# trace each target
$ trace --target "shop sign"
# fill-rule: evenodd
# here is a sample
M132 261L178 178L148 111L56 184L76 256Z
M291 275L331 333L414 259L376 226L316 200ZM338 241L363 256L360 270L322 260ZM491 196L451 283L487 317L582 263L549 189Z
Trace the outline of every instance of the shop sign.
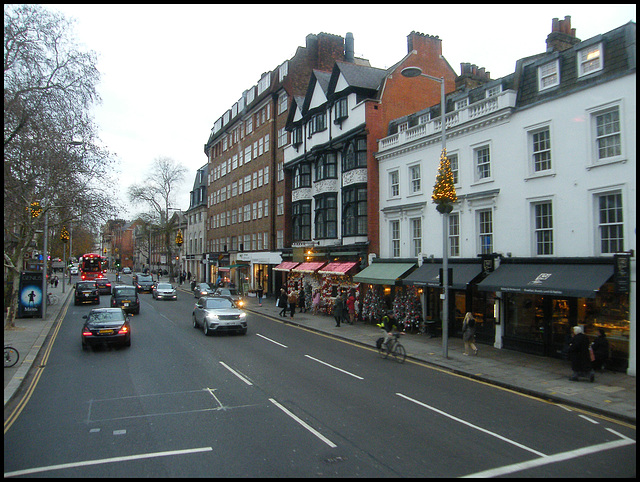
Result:
M617 291L621 293L629 293L630 289L630 271L629 267L630 261L630 254L614 254L614 278Z

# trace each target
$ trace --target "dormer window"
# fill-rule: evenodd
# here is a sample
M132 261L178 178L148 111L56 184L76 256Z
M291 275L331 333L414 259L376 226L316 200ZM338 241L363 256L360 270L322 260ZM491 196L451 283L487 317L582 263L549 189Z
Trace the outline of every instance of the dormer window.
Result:
M456 110L460 110L466 108L468 105L468 98L467 98L456 101L455 106Z
M407 130L408 128L408 122L403 122L405 123L399 124L398 128L398 132L403 132Z
M486 97L488 98L494 96L496 96L501 93L502 89L502 87L501 85L497 85L486 90Z
M559 85L559 62L560 61L556 60L548 63L538 67L538 90L541 91Z
M427 114L420 115L418 119L418 124L424 124L430 121L430 113L425 113Z
M578 67L579 77L601 70L603 69L602 60L602 44L598 44L582 50L578 52Z

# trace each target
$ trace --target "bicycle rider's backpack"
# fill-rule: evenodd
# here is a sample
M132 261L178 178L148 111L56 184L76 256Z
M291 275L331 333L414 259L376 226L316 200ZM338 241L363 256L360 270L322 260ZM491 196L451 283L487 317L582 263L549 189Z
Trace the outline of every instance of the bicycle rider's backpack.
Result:
M381 337L377 339L376 343L377 349L381 349L382 345L384 341L384 337Z

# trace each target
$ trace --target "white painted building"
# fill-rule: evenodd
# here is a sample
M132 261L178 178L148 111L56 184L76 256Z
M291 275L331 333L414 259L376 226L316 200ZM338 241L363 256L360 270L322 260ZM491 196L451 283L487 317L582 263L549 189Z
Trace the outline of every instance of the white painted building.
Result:
M494 272L482 265L451 294L450 304L456 320L471 310L481 322L480 337L495 346L560 357L569 325L582 324L590 337L603 327L610 341L617 368L636 375L635 265L636 231L636 106L635 23L631 23L583 42L568 33L560 49L551 42L562 32L553 31L548 40L548 52L517 61L515 73L470 90L459 90L448 96L446 117L447 153L451 161L459 200L449 217L447 244L456 282L456 263L473 265L481 256L495 259ZM430 120L430 108L390 123L391 135L379 141L380 205L380 258L424 258L423 273L429 272L429 261L443 258L443 221L431 199L441 152L440 117ZM438 285L431 278L412 283L423 288L423 304L427 318L439 319ZM628 263L629 292L619 286L618 269ZM527 272L540 272L532 281L521 278ZM555 286L564 274L570 277ZM535 289L525 286L534 282Z

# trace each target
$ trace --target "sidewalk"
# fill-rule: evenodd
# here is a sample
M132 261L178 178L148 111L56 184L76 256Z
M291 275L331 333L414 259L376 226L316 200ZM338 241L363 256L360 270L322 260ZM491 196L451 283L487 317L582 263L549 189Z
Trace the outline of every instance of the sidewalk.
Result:
M448 358L443 357L442 338L429 338L423 335L406 334L402 339L408 358L492 384L563 404L636 424L636 378L622 373L611 372L597 373L593 384L586 381L574 382L569 381L571 370L569 362L552 358L541 357L504 349L500 350L487 345L478 344L479 356L463 356L463 341L458 338L449 338L448 343ZM61 298L57 305L48 307L46 320L35 318L16 319L16 329L4 331L5 343L10 344L20 351L20 360L17 365L4 371L4 401L5 405L19 388L51 329L73 292L68 285L64 296L60 285L52 291ZM311 312L303 313L296 312L294 318L286 317L287 323L303 327L362 345L375 348L375 341L381 336L379 328L360 322L353 325L346 324L336 327L333 318L325 315L314 316ZM256 297L247 297L246 309L284 321L278 314L280 310L275 304L275 298L264 298L260 307ZM186 283L178 288L182 296L192 296Z
M4 313L4 343L17 349L20 355L19 361L15 366L4 369L4 406L11 399L22 383L43 345L45 340L66 304L67 299L73 295L73 284L69 286L67 277L65 281L65 294L62 293L62 279L58 286L53 288L49 285L48 291L58 296L59 300L58 304L46 307L46 319L36 318L15 318L15 328L8 329L6 325L7 321L6 313ZM78 277L74 276L71 283L76 283Z
M464 346L461 338L448 338L448 358L443 357L442 338L430 338L424 335L406 334L400 339L407 352L407 358L515 391L636 424L636 378L625 374L608 371L596 374L594 384L587 381L569 382L571 371L570 362L552 358L542 357L504 349L498 349L478 343L479 356L463 356ZM375 348L375 343L382 333L378 327L360 322L353 325L343 324L336 328L334 318L326 315L314 315L310 312L300 313L298 307L293 319L288 314L285 322L366 346ZM247 310L285 321L279 314L280 308L275 306L275 298L264 298L260 307L256 297L247 297Z

